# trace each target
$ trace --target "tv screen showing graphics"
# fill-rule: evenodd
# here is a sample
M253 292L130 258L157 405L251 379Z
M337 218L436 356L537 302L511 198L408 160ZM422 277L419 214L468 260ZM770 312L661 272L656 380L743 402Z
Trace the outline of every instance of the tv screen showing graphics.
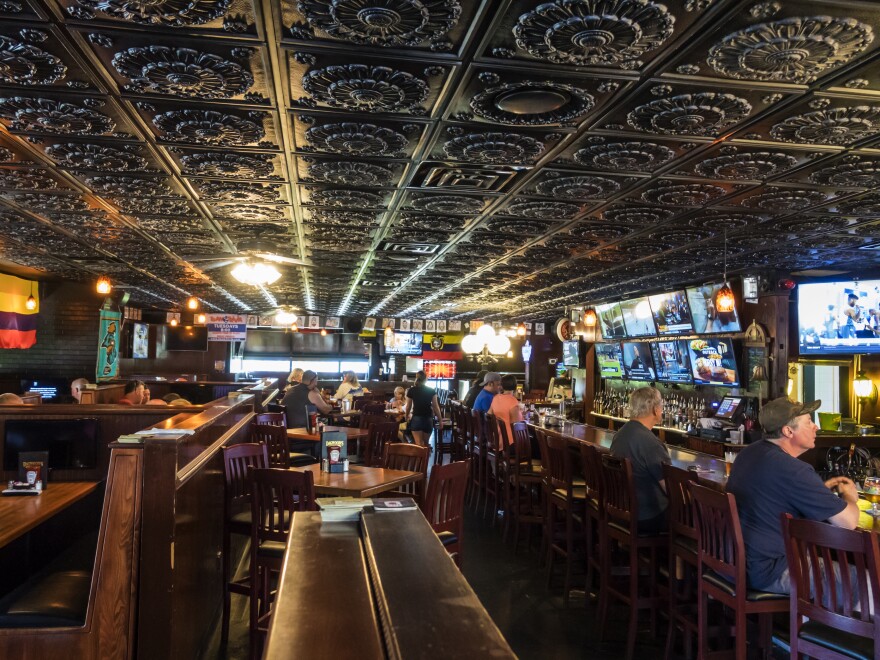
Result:
M661 336L693 334L693 327L690 310L685 291L681 290L650 296L649 299L658 333Z
M563 346L563 364L567 367L572 367L577 368L581 366L580 357L580 340L568 340L562 342Z
M735 305L732 312L718 312L715 306L715 301L718 291L723 287L723 281L713 284L707 284L695 287L686 288L687 297L693 323L694 333L699 334L737 333L742 331L741 325Z
M651 352L650 344L646 342L642 343L634 342L624 342L622 345L622 355L624 374L626 378L632 380L651 381L656 380L656 373Z
M677 383L691 383L693 379L689 357L688 340L668 340L666 341L650 342L658 381Z
M687 340L692 372L695 384L735 387L739 385L739 378L732 340L728 338L711 337Z
M423 333L414 333L396 332L390 345L386 344L384 348L385 353L389 355L421 355L423 351Z
M208 345L208 332L206 326L178 326L176 327L168 327L166 337L166 351L207 351Z
M642 297L621 302L620 305L626 333L627 337L639 337L656 336L657 332L654 321L652 312L649 301L647 297Z
M623 374L621 347L619 343L596 343L595 350L599 372L601 378L621 378Z
M823 283L805 283L798 286L798 316L799 350L801 355L822 354L859 354L880 352L880 280L864 280L857 283L853 281L842 281Z
M619 303L606 303L596 307L597 316L603 339L626 338L626 332Z

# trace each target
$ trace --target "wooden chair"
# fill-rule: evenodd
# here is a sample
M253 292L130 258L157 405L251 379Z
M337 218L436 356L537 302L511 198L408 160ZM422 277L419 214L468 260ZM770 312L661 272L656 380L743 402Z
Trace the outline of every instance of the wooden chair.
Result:
M691 491L698 545L699 578L698 585L698 657L703 658L708 652L708 599L713 598L732 610L734 615L735 658L746 658L746 624L748 615L757 615L760 623L761 640L765 650L769 650L772 619L773 613L789 611L789 596L747 589L746 556L735 499L731 493L721 493L692 482L688 487Z
M485 416L485 454L486 468L484 487L484 494L483 517L485 517L488 508L489 498L492 497L492 522L494 526L498 516L498 509L502 502L502 495L503 479L506 474L506 448L503 444L498 421L494 414L488 412Z
M312 473L277 469L261 469L250 467L251 499L250 600L250 626L251 658L258 658L260 637L267 632L271 609L270 573L280 571L294 511L317 511Z
M870 532L839 528L826 523L792 518L788 513L781 518L791 581L789 642L791 658L798 658L802 655L822 659L880 658L880 552L876 535ZM830 568L832 562L837 562L840 574Z
M563 603L567 606L572 583L572 575L575 558L575 546L583 541L586 491L583 480L574 476L573 455L566 438L557 434L543 433L546 458L547 463L542 462L547 476L545 513L547 521L545 525L547 532L547 580L549 586L552 576L555 556L560 554L565 560ZM560 513L563 519L561 526L558 520Z
M513 435L512 444L512 458L510 462L509 477L510 487L506 489L509 498L506 507L508 514L505 523L505 540L511 520L514 527L514 554L517 550L520 529L524 525L528 526L530 536L532 526L537 525L543 527L544 523L543 509L543 471L540 461L533 460L528 427L525 422L515 422L512 426Z
M430 452L429 448L407 443L387 443L384 448L381 468L403 470L422 473L425 477L421 482L402 485L399 489L383 495L385 497L412 497L419 505L424 497L428 476L427 472Z
M221 636L221 644L225 647L228 641L229 621L231 605L231 593L250 595L250 577L239 580L232 579L230 563L231 547L231 534L251 535L251 485L248 479L248 468L252 466L263 469L269 467L267 445L263 444L242 443L223 448L225 481L223 546L221 563L224 579L224 597Z
M309 465L319 462L313 455L290 451L290 444L288 440L286 427L276 425L252 424L251 429L251 442L267 444L269 459L269 467L285 469L292 467Z
M470 430L469 457L472 461L472 468L470 478L470 494L469 501L477 509L483 496L483 488L485 483L486 451L485 428L485 413L475 410L470 410Z
M365 405L370 404L371 400L363 395L358 397L352 397L352 411L362 411ZM384 406L383 409L384 412Z
M605 522L601 530L601 556L603 564L599 611L600 631L605 630L609 605L612 599L620 601L629 606L629 620L626 650L626 660L633 658L640 609L649 609L652 633L656 631L656 621L661 602L657 586L657 551L668 544L665 535L640 535L638 527L638 504L630 460L609 454L601 454L603 498ZM613 545L624 550L627 572L625 589L618 588L611 576L622 567L613 566ZM646 596L640 577L642 565L648 568L648 587Z
M385 414L386 407L384 403L375 403L365 402L360 409L361 413L365 415L380 415L384 416Z
M662 467L668 500L669 532L668 542L669 562L668 566L669 582L669 615L670 623L667 634L665 656L667 660L671 657L676 631L681 628L683 634L687 657L690 657L691 639L697 632L697 622L693 605L695 598L696 572L698 568L697 533L693 518L693 508L689 484L697 481L696 473L681 469L665 463Z
M369 426L369 434L364 446L364 464L369 467L377 467L381 465L383 457L384 449L386 444L394 443L398 438L398 432L399 426L397 422L393 421L387 421L380 423L374 423Z
M600 542L605 521L605 505L603 497L601 455L610 453L608 449L598 445L581 443L579 447L585 487L585 513L584 526L586 565L585 596L587 606L594 586L594 580L597 575L600 581L598 594L601 592L601 580L605 578L602 573L602 546Z
M457 448L460 444L460 405L456 403L447 406L449 422L448 426L444 426L444 433L435 432L434 464L443 463L443 455L449 455L451 461L463 458L463 455L456 455Z
M271 425L287 427L286 418L286 413L282 412L266 412L256 414L253 421L254 424L265 425Z
M465 492L467 487L470 460L433 466L426 494L421 506L421 510L457 566L461 569L462 561L463 514Z

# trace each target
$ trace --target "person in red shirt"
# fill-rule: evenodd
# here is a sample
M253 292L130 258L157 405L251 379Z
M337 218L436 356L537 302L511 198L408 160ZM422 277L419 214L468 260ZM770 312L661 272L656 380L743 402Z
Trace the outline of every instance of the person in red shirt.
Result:
M142 381L134 380L127 383L124 390L124 396L117 402L122 405L139 405L147 403L150 399L150 395L149 390L145 388L145 385Z

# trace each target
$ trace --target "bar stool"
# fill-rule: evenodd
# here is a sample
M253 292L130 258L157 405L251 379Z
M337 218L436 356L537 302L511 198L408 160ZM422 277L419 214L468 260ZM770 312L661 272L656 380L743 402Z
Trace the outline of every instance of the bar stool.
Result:
M748 615L758 615L762 642L765 650L769 650L772 619L774 613L789 611L789 596L785 595L748 589L746 574L746 556L735 499L731 493L721 493L692 482L689 486L693 502L695 527L697 532L699 570L698 593L698 654L703 659L708 653L708 599L713 598L732 610L734 614L735 656L737 660L746 658L746 624Z
M498 508L502 501L501 493L502 481L502 475L506 474L506 447L502 446L503 443L498 421L493 413L485 413L485 450L486 470L484 488L485 497L484 502L483 517L485 517L490 496L493 502L493 510L492 523L494 528L497 517Z
M657 587L657 550L667 545L667 535L641 535L638 528L638 504L630 460L609 454L601 454L602 482L605 522L601 527L602 585L600 591L599 617L600 623L600 639L605 630L610 599L621 601L629 607L629 620L626 651L627 660L633 658L640 609L650 609L652 635L656 630L656 621L661 602ZM612 578L615 568L612 564L614 543L619 547L626 548L627 585L625 589L618 589ZM648 593L644 596L640 590L640 569L643 564L648 568Z
M414 472L421 472L424 476L423 480L416 483L404 484L394 491L383 493L383 497L412 497L418 505L423 501L428 477L429 448L409 443L390 443L385 445L381 467L388 469L402 470Z
M543 481L543 469L540 461L531 458L532 450L527 424L523 422L512 423L513 440L512 444L513 456L509 464L509 485L506 489L508 500L506 507L508 514L505 524L504 538L506 540L511 518L514 522L514 553L516 554L520 530L523 525L527 525L530 539L532 526L537 525L544 526Z
M443 455L449 455L451 460L455 460L456 436L456 430L459 423L458 414L459 404L455 402L449 403L447 396L443 397L444 401L440 403L443 414L444 429L441 434L439 428L435 422L435 433L434 464L443 463ZM438 397L441 392L447 392L444 390L438 390Z
M586 561L585 597L588 608L590 596L593 589L594 575L603 580L601 555L602 551L600 540L602 531L602 527L605 523L602 477L601 455L610 453L608 449L600 446L581 442L579 446L586 493L585 512L585 539Z
M485 416L483 412L475 410L470 411L471 424L470 429L471 433L470 452L469 457L472 461L471 479L470 484L471 489L470 502L477 509L484 494L486 466L486 443Z
M421 504L421 510L451 557L460 569L462 562L463 514L465 492L467 487L468 477L471 461L467 460L436 466L432 470L425 497Z
M286 427L274 425L251 424L250 442L267 444L269 458L269 466L284 469L309 465L317 463L318 459L311 455L297 452L291 452Z

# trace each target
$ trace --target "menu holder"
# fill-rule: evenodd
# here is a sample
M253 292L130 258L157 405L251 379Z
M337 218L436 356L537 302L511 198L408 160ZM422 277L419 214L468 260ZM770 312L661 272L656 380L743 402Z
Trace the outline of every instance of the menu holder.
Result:
M19 458L18 481L10 481L7 489L1 492L5 495L38 495L47 487L48 459L48 452L19 452Z
M347 445L348 439L347 434L343 431L323 431L321 435L322 459L321 468L323 472L338 473L349 472L349 462L347 456Z

